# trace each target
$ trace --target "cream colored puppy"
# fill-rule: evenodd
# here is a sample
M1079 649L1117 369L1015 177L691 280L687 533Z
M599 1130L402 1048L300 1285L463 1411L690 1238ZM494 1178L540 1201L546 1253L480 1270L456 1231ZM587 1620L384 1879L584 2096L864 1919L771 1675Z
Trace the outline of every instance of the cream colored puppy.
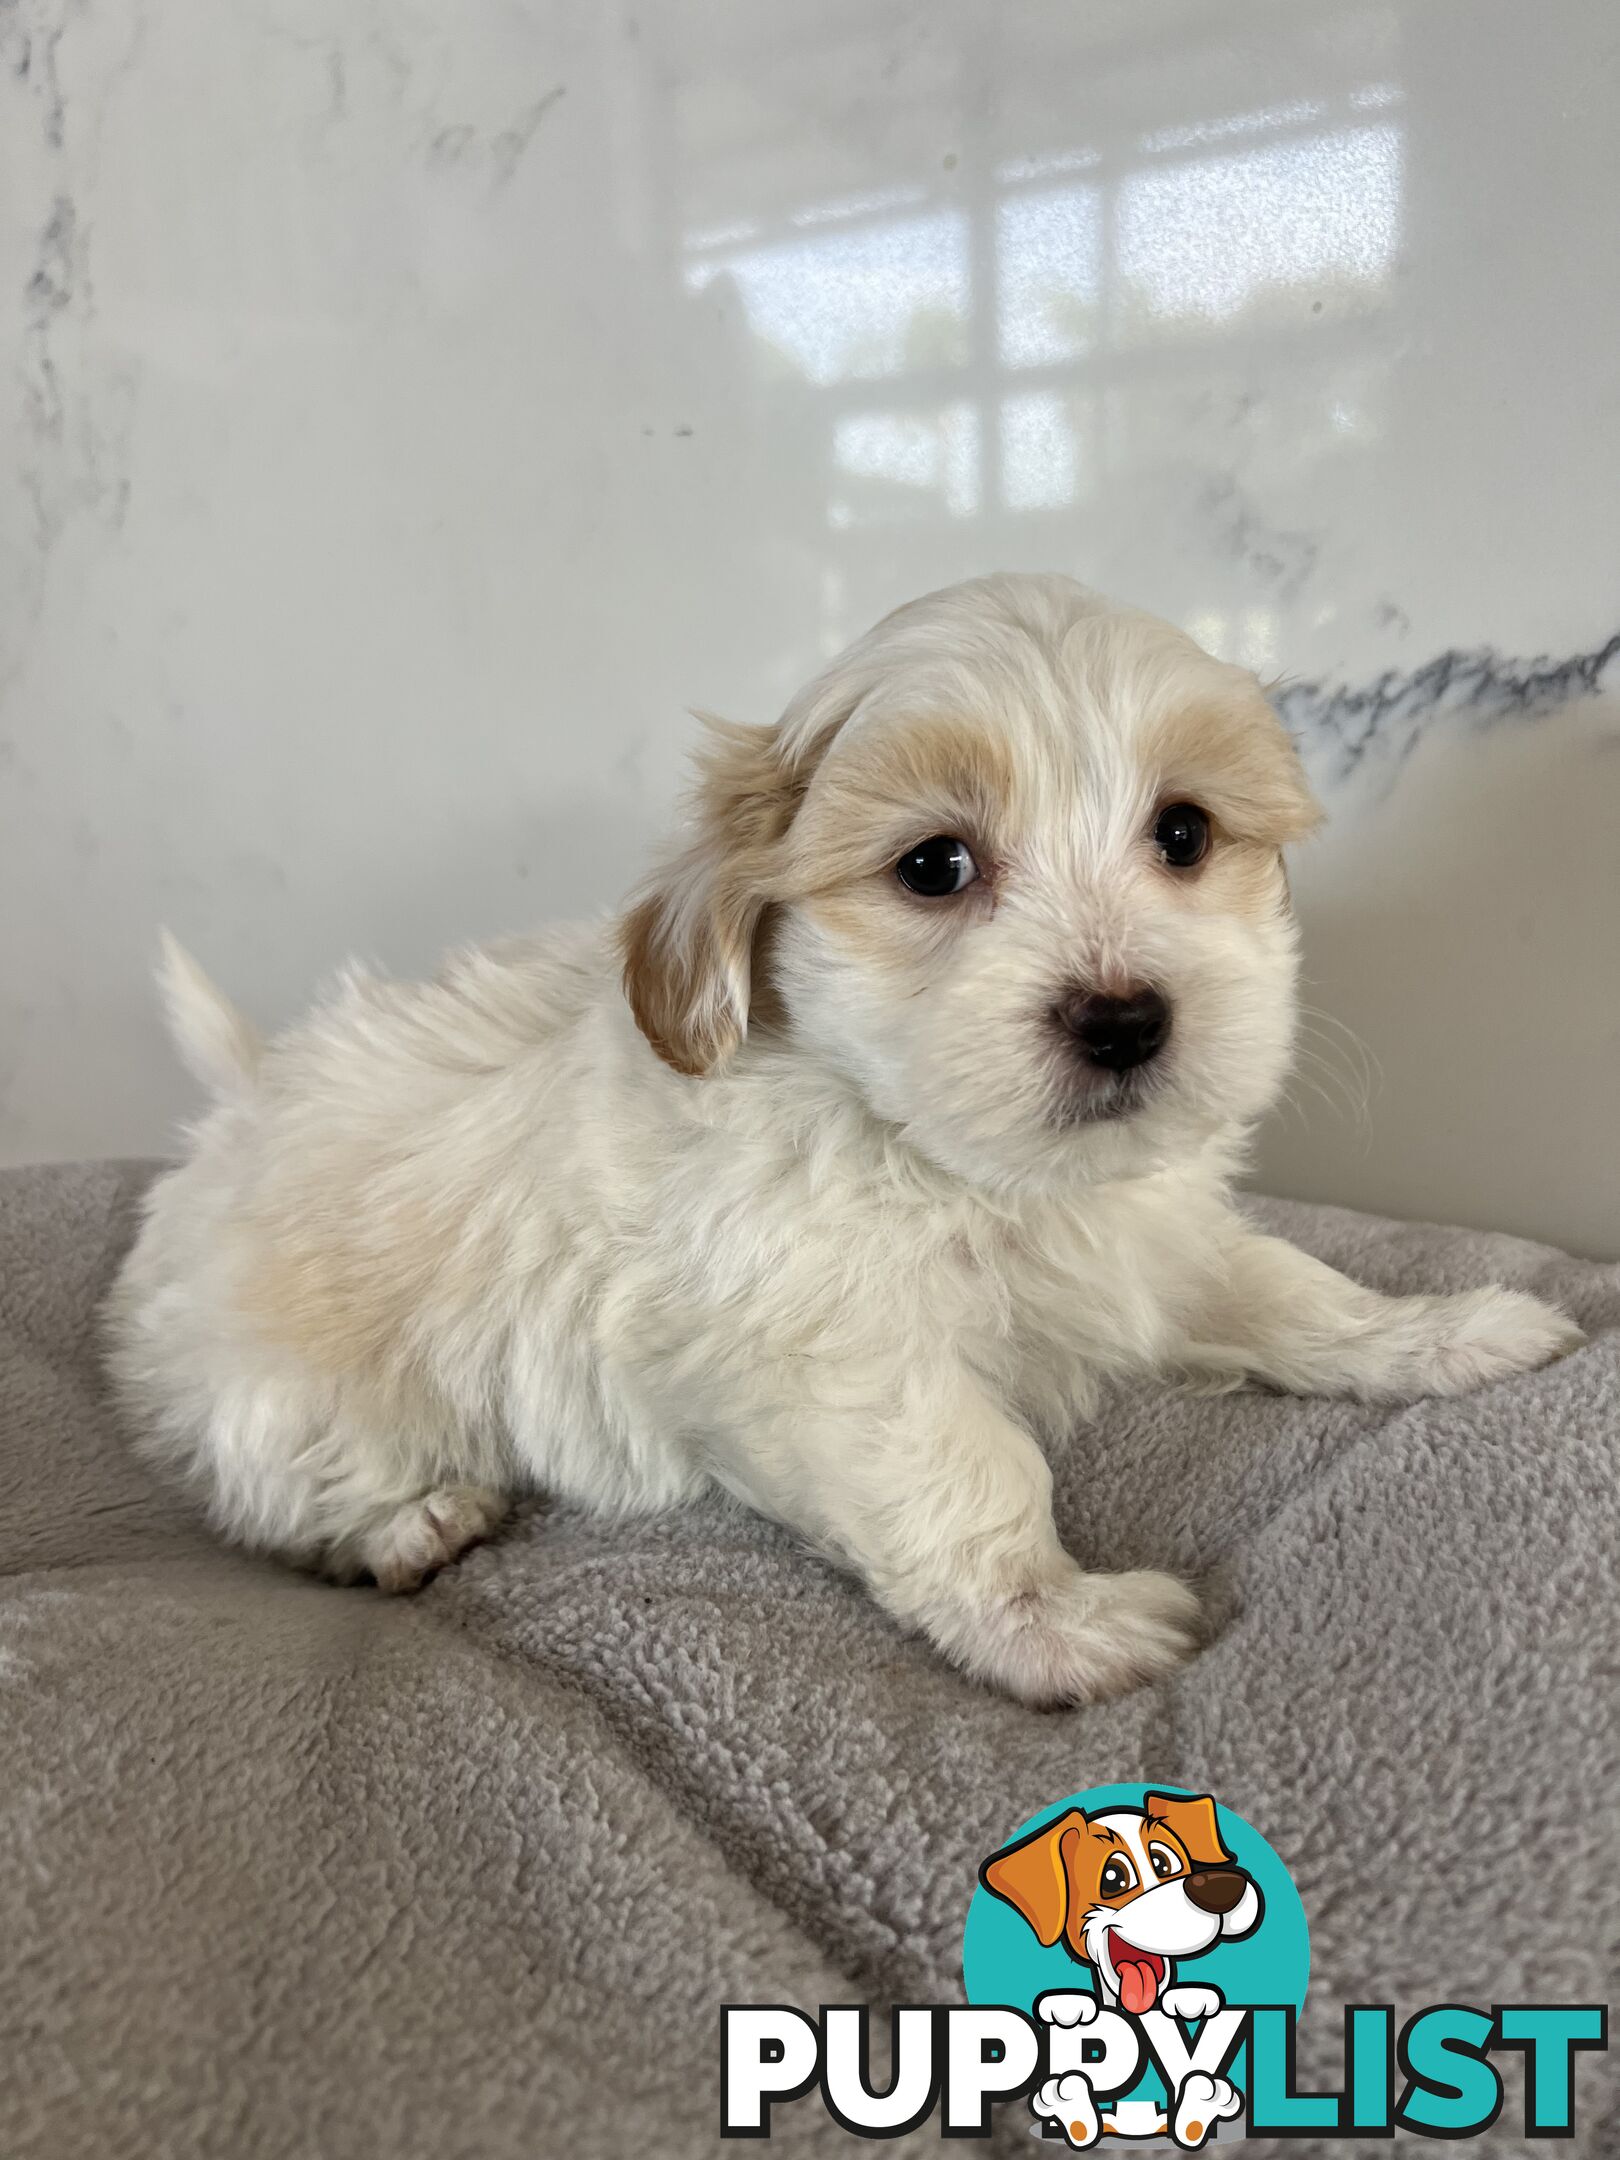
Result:
M1086 1573L1058 1542L1043 1448L1096 1409L1103 1380L1133 1370L1391 1399L1460 1391L1543 1362L1581 1339L1559 1312L1508 1291L1386 1299L1247 1225L1227 1195L1247 1131L1279 1091L1293 1037L1295 942L1281 851L1319 816L1294 751L1253 680L1167 626L1058 577L1000 576L904 606L831 664L772 727L711 726L690 839L621 920L464 955L427 986L351 975L314 1015L266 1047L179 951L168 953L166 991L181 1053L216 1092L187 1162L159 1181L111 1304L113 1373L150 1458L184 1474L225 1536L331 1573L409 1590L495 1525L512 1493L539 1488L612 1512L666 1507L720 1485L857 1571L883 1606L971 1674L1035 1704L1098 1699L1170 1670L1195 1647L1196 1602L1167 1575Z

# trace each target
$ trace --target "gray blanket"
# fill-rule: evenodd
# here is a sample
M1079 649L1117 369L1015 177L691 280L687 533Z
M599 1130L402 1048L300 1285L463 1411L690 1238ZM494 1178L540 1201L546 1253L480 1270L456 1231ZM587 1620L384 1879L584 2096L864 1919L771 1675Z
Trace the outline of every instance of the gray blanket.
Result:
M1301 2026L1301 2075L1337 2077L1340 2002L1603 2000L1615 1986L1620 1925L1620 1640L1614 1582L1620 1495L1620 1273L1514 1240L1267 1204L1271 1224L1380 1288L1459 1288L1495 1277L1565 1302L1595 1336L1572 1360L1462 1401L1389 1410L1270 1397L1131 1394L1055 1463L1059 1521L1074 1552L1104 1565L1169 1565L1202 1583L1220 1631L1177 1682L1103 1709L1039 1716L970 1686L781 1533L720 1503L651 1524L603 1526L543 1502L413 1600L332 1588L218 1549L127 1453L98 1385L94 1317L148 1170L96 1164L0 1177L0 2151L10 2160L361 2155L512 2160L717 2151L718 2005L959 2000L962 1921L978 1861L1033 1812L1087 1784L1148 1777L1210 1790L1268 1834L1297 1880L1313 1929L1312 2005ZM1581 2062L1579 2151L1616 2150L1612 2057ZM776 2112L784 2151L858 2152L813 2096ZM1506 2110L1475 2151L1525 2151L1513 2071ZM1026 2110L1002 2109L994 2150L1029 2151ZM943 2150L932 2120L905 2147Z

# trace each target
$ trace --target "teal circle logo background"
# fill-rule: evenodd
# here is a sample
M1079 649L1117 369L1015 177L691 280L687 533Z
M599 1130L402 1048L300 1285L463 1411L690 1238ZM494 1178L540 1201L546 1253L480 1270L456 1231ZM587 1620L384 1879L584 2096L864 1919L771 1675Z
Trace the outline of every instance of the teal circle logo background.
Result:
M1261 1834L1217 1798L1218 1823L1225 1846L1259 1886L1265 1909L1258 1927L1247 1938L1217 1942L1207 1953L1177 1963L1177 1981L1216 1986L1230 2007L1290 2004L1297 2011L1303 2007L1309 1970L1309 1932L1302 1902L1283 1862ZM977 1883L968 1912L962 1953L966 1999L975 2004L1004 2004L1032 2014L1036 1997L1051 1989L1096 1993L1091 1966L1071 1959L1060 1942L1044 1949L1025 1920L1009 1905ZM1112 1808L1142 1808L1147 1791L1180 1796L1189 1789L1162 1781L1105 1785L1080 1791L1039 1810L1000 1841L1006 1846L1074 1807L1091 1816Z

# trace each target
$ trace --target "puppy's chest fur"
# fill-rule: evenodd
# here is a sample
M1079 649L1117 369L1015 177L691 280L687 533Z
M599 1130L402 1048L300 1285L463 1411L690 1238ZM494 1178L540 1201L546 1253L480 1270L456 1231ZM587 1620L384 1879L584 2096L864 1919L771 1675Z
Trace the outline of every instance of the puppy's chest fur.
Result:
M1100 1382L1115 1375L1172 1366L1187 1342L1191 1316L1206 1293L1209 1240L1199 1235L1199 1217L1219 1210L1218 1185L1184 1172L1007 1205L916 1174L915 1167L874 1160L859 1133L824 1133L815 1147L785 1145L779 1126L767 1142L716 1129L684 1161L654 1219L624 1237L624 1271L640 1280L646 1293L627 1322L639 1367L654 1370L696 1339L711 1343L710 1413L722 1423L738 1392L757 1402L777 1372L789 1397L846 1387L855 1379L878 1393L907 1374L964 1363L1004 1407L1041 1433L1059 1433L1095 1406Z
M1101 1188L1061 1206L1031 1208L1024 1219L1000 1222L945 1255L934 1292L936 1307L956 1310L955 1339L962 1353L1007 1407L1035 1430L1053 1437L1095 1408L1102 1383L1124 1375L1173 1368L1189 1339L1191 1318L1205 1290L1205 1262L1186 1226L1203 1202L1196 1189L1180 1194L1168 1181L1141 1180L1128 1187Z

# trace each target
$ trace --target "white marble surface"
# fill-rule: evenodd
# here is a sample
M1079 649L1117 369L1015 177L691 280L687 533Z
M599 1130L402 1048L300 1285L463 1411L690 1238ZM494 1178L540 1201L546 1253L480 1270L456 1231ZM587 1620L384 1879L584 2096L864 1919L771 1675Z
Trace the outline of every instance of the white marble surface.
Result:
M764 718L825 650L907 593L994 565L1062 567L1185 621L1219 649L1281 676L1335 821L1296 869L1316 1006L1357 1030L1383 1075L1363 1119L1308 1091L1268 1135L1262 1173L1286 1190L1620 1249L1620 870L1620 572L1619 19L1610 0L1409 0L1409 4L963 0L347 0L10 0L0 19L0 1003L0 1152L12 1159L159 1146L188 1097L156 1026L144 971L161 920L268 1021L350 949L414 970L452 941L610 902L665 822L691 703Z

